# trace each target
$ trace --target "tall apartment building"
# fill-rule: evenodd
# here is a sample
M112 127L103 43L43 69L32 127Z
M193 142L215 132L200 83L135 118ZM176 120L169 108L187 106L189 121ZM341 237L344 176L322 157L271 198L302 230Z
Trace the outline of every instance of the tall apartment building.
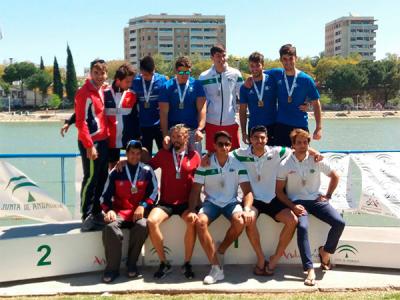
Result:
M379 26L375 24L376 20L372 17L366 17L354 16L350 14L349 16L336 19L330 22L325 25L325 56L339 56L346 57L350 54L355 52L360 54L364 60L374 60L375 58L374 53L376 52L375 45L376 31Z
M124 53L125 59L137 67L141 57L158 53L167 61L171 61L180 55L191 55L198 54L204 58L209 57L209 50L214 44L219 43L226 45L226 33L225 16L195 14L191 15L175 15L162 14L158 15L149 15L133 18L129 20L129 26L124 28Z

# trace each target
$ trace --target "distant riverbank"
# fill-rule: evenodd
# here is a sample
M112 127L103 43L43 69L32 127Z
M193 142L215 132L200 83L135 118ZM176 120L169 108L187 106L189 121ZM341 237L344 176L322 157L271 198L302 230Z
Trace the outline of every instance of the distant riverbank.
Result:
M16 113L0 112L0 122L62 122L70 117L74 110L64 110L62 111L39 111L22 113L20 112ZM324 119L351 119L374 118L400 118L400 112L393 110L388 111L384 110L375 110L371 111L363 110L354 110L350 111L323 111L322 115ZM310 118L313 118L313 114L311 111L309 114Z

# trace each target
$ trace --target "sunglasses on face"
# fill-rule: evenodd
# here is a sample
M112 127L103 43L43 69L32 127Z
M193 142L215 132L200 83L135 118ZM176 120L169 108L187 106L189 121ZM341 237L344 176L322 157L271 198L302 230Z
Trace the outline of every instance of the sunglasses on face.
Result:
M187 70L189 71L178 71L177 74L180 75L190 75L191 73L191 71Z
M217 142L217 144L216 142L217 146L221 148L225 146L226 147L232 146L231 145L231 143L229 142Z

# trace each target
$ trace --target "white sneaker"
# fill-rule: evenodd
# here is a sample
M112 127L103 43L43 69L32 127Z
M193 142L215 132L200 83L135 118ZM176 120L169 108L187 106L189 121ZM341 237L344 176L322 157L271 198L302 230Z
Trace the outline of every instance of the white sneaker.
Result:
M216 282L224 279L224 273L222 268L221 268L217 265L212 265L211 268L210 273L203 279L204 284L212 284L216 283Z

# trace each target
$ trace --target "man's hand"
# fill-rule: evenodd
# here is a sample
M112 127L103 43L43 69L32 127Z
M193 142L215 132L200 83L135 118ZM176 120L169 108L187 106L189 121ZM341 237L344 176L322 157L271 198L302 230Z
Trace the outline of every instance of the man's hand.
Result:
M308 110L309 105L305 103L303 104L302 104L298 107L300 111L305 112L309 111Z
M301 205L298 204L296 205L292 208L292 210L295 214L297 216L305 215L307 212L305 208Z
M70 126L69 124L65 124L61 127L60 132L60 133L63 138L66 133L67 133Z
M104 219L105 223L111 223L115 221L116 219L116 215L115 211L111 210L109 211L105 214Z
M198 128L195 132L195 137L194 135L195 139L195 142L200 142L203 138L203 134Z
M198 219L198 215L194 212L190 212L188 213L186 219L187 217L188 222L191 222L192 224L196 222Z
M127 160L121 160L117 162L114 168L118 171L116 172L122 172L125 167L127 164Z
M248 133L242 132L242 139L245 144L249 144L250 143L249 138L247 134Z
M139 205L135 210L134 213L132 221L135 222L138 220L143 218L145 209L144 207Z
M252 88L253 84L252 76L248 77L244 83L244 86L249 89Z
M205 154L205 156L204 154L201 160L200 166L205 168L206 167L210 166L210 158L209 154Z
M242 217L244 220L246 226L250 225L256 220L255 216L255 212L251 210L249 211L243 211L242 213Z
M98 157L98 153L96 148L94 145L90 148L88 148L86 149L87 153L87 158L90 160L96 160Z
M316 140L320 140L322 136L322 128L316 128L313 134L313 139Z
M330 199L331 198L330 195L319 195L317 199L316 200L316 201L321 202L328 202Z
M163 148L166 150L168 150L170 146L171 141L170 136L166 135L163 139Z

